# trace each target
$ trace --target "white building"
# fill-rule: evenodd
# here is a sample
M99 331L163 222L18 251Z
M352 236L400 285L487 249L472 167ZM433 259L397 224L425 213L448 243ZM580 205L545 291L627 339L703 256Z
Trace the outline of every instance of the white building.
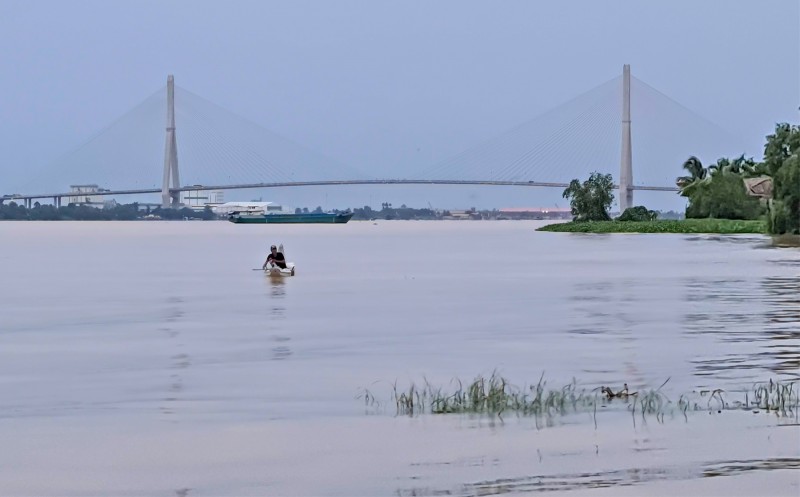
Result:
M185 206L197 210L202 210L207 206L211 206L212 208L221 204L224 202L224 192L221 190L192 190L181 192L180 202Z
M216 214L223 215L228 215L233 212L245 212L255 214L262 214L268 212L279 212L283 210L282 206L269 202L228 202L219 205L213 206L212 209Z
M68 197L68 204L86 204L98 206L102 206L106 202L110 200L106 196L98 195L93 195L91 193L104 192L109 190L101 188L96 184L83 184L81 185L70 185L70 193L75 194Z

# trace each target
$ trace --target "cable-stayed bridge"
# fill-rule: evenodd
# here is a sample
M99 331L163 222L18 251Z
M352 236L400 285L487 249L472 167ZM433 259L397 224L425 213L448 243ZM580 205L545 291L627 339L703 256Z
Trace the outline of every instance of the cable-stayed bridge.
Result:
M632 205L634 190L676 191L674 184L681 163L691 154L709 157L740 154L740 140L631 75L627 64L622 75L598 86L549 111L494 138L414 174L412 178L376 178L299 145L175 85L170 75L166 88L156 92L28 183L25 189L39 193L5 195L1 200L18 199L30 206L35 199L51 199L60 206L63 198L76 196L66 188L77 183L100 184L108 189L90 195L94 196L161 194L163 205L178 205L181 192L242 189L353 185L460 185L550 187L564 188L572 178L586 178L592 170L612 174L620 189L620 210Z

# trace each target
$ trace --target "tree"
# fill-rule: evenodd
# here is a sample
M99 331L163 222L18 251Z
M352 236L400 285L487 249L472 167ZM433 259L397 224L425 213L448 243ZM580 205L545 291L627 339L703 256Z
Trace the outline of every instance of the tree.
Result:
M614 185L610 174L601 174L597 172L592 172L588 180L581 183L574 178L563 192L561 197L570 199L571 212L575 221L606 221L611 220L608 211L614 199L613 191Z
M700 160L694 156L690 156L684 163L682 167L690 174L687 176L681 176L676 179L676 183L680 190L680 195L686 197L690 196L693 190L696 189L700 182L704 181L708 175L708 170L704 168Z
M686 211L686 218L758 219L763 213L763 208L757 198L748 196L743 180L747 177L756 174L757 164L751 159L742 155L734 159L720 158L706 169L697 157L691 155L682 166L689 174L677 178L676 182L680 190L680 195L689 199Z
M746 158L743 154L729 163L728 171L736 174L740 174L744 176L752 176L756 174L756 169L758 165L752 158Z
M780 168L773 178L773 195L774 199L771 204L770 215L768 223L769 231L774 234L782 234L787 233L800 234L800 157L796 153L785 160Z
M765 146L764 159L765 172L774 177L783 166L785 161L800 152L800 126L781 123L776 126L775 133L767 136L767 142Z
M800 234L800 156L800 126L781 123L776 126L775 133L767 136L767 141L765 148L763 166L756 170L773 178L773 199L770 203L770 212L768 218L768 228L771 233L776 234L791 233Z
M763 207L757 198L748 196L742 175L721 168L718 172L714 173L706 180L699 183L692 189L686 211L686 218L751 219L759 219L763 214Z

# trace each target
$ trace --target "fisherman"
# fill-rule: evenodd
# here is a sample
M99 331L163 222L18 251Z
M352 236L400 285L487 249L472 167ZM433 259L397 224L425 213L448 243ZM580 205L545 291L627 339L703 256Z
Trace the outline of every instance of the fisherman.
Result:
M273 264L277 266L282 269L286 269L286 261L283 253L278 251L276 246L272 245L270 248L270 253L267 258L262 267L263 271L267 269L268 265Z

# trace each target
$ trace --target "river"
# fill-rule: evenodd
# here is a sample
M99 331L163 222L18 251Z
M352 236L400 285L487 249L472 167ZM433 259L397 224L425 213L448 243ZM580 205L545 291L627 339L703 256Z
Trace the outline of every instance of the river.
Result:
M722 388L728 399L742 399L755 382L798 380L800 371L800 250L772 248L764 236L590 235L535 232L542 222L402 221L351 222L345 225L235 225L225 222L6 222L0 223L0 443L0 495L464 495L523 494L547 491L593 495L758 494L797 495L800 490L800 432L796 420L747 411L699 411L649 422L620 410L558 417L544 425L530 417L445 415L396 416L391 389L427 382L444 387L497 371L512 382L534 384L542 377L555 389L575 380L581 388L662 389L674 401L682 394ZM271 243L284 243L288 260L297 263L297 276L275 281L258 271ZM366 388L380 403L367 406L359 397Z

